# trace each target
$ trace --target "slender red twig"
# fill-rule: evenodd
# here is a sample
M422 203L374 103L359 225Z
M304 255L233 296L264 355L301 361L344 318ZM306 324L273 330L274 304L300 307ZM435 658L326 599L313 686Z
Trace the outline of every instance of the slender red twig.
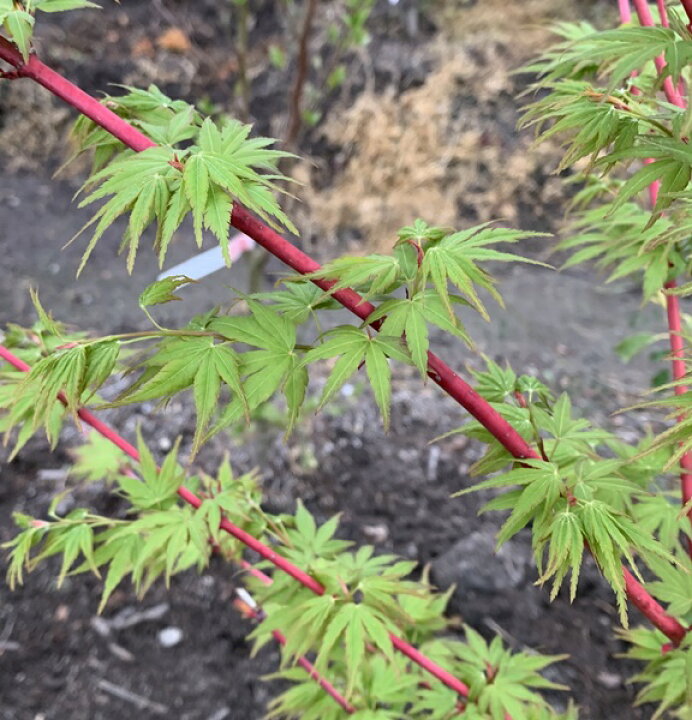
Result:
M320 583L282 556L223 517L219 528L232 535L261 556L292 577L317 595L324 595L325 589ZM389 638L395 648L418 664L425 670L456 692L466 697L468 693L468 687L457 678L405 641L392 633ZM107 425L94 416L90 411L83 408L78 411L78 415L83 421L116 445L135 461L139 463L140 456L138 450ZM0 344L0 357L19 370L27 372L32 368ZM178 495L186 502L197 509L203 501L182 485L178 490ZM65 398L61 395L60 400L65 402Z
M622 23L625 24L631 23L632 19L631 11L630 0L618 0L618 2L620 17Z
M312 663L303 656L297 657L297 663L307 671L311 679L317 682L320 687L328 693L348 714L354 714L356 710L340 692L323 676L319 672ZM258 621L262 619L264 615L259 610L251 606L243 600L239 598L233 603L236 608L247 617ZM273 630L272 635L277 642L281 645L286 645L287 639L279 630Z
M662 26L668 28L670 25L669 21L666 7L665 0L657 0L657 5Z
M33 79L77 109L133 149L140 151L155 146L153 142L110 110L49 68L33 54L26 65L18 50L4 38L0 37L0 58L14 66L20 76ZM428 375L475 418L517 459L541 459L510 423L505 420L489 403L437 356L428 352ZM233 204L232 225L253 239L283 262L302 274L308 274L321 269L319 264L249 213L237 202ZM653 624L678 645L687 631L657 603L627 568L623 567L626 590L634 605L642 611ZM351 289L344 289L333 293L334 298L356 315L365 320L376 308ZM315 284L325 290L330 289L334 283L330 281L314 280ZM376 329L381 325L377 322L371 325Z
M688 25L692 32L692 0L681 0L681 3L687 15L690 22Z
M685 349L682 334L682 328L679 298L674 295L666 293L666 305L670 344L672 357L672 375L674 380L679 382L686 376ZM681 472L681 491L683 507L692 499L692 453L687 452L680 460ZM640 23L644 26L654 26L654 21L646 0L633 0ZM685 110L687 105L684 98L680 95L671 82L667 84L664 82L663 89L669 102ZM660 184L656 182L649 187L649 193L652 206L656 205ZM665 59L659 55L655 60L657 70L660 75L665 67ZM688 390L684 385L678 384L675 388L675 394L682 395ZM676 285L674 280L665 284L665 289L673 289ZM692 557L692 537L688 537L688 550ZM688 12L688 5L692 10L692 0L682 3ZM692 524L692 509L689 510L688 517ZM667 18L664 6L661 18ZM670 81L671 77L667 77L665 81Z
M663 82L663 88L669 102L683 109L686 107L685 100L673 84L672 78L668 75ZM632 0L640 22L641 26L654 26L655 24L647 0ZM666 65L664 57L660 54L654 60L658 72L661 73Z
M682 335L680 304L678 296L666 294L666 301L669 332L669 338L672 355L672 373L674 380L679 381L686 377L685 347ZM681 457L680 464L682 470L681 477L682 502L684 506L692 499L692 452L687 452ZM688 389L686 385L677 384L674 389L675 395L684 395ZM671 290L678 286L674 280L665 284L666 289ZM692 537L688 537L689 552L692 557ZM688 517L692 528L692 507L688 512Z

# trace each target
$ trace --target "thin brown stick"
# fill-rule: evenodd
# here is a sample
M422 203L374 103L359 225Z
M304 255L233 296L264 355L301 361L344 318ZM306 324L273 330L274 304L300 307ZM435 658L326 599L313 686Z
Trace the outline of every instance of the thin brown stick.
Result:
M289 147L295 143L303 124L302 101L309 63L309 43L312 32L312 28L317 6L317 0L307 0L307 6L303 22L299 43L296 73L290 99L289 121L285 139Z

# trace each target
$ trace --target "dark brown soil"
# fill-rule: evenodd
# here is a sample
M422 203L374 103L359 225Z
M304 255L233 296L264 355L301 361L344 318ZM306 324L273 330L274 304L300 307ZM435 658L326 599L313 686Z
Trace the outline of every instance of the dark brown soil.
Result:
M392 428L384 435L371 397L356 386L351 397L342 396L335 411L310 418L288 443L277 426L259 422L240 434L216 439L199 458L211 470L226 448L238 470L260 467L269 510L290 510L300 497L321 521L341 511L343 536L434 565L433 578L443 587L458 583L450 610L488 635L499 631L511 646L571 655L551 672L551 679L568 684L586 719L645 718L650 711L630 709L634 691L624 680L634 669L613 657L624 648L612 636L617 623L610 592L593 567L587 563L577 602L571 607L564 597L549 605L545 591L535 587L526 536L496 556L491 549L497 518L476 516L480 498L450 500L450 494L467 483L467 470L481 449L453 438L431 446L429 440L464 422L460 408L407 370L396 372ZM55 567L41 568L13 593L0 583L0 720L113 720L134 712L141 718L165 716L190 720L259 719L276 688L260 678L277 667L278 652L270 647L253 659L244 638L250 627L232 609L235 570L215 561L201 577L190 573L173 579L170 590L158 584L141 603L126 589L115 594L104 614L107 619L168 603L157 618L105 635L96 617L100 588L96 578L77 576L55 589ZM79 282L72 279L80 248L59 249L86 219L69 201L79 179L49 180L56 163L53 146L15 147L31 129L14 130L7 124L25 115L47 143L52 136L40 126L67 123L59 105L27 94L25 104L16 96L4 106L3 149L13 170L0 176L0 226L4 230L0 260L0 323L32 321L27 288L38 284L43 302L60 318L103 333L142 326L135 297L157 272L153 258L144 252L131 279L115 256L116 232L105 238ZM640 435L653 419L643 414L614 419L609 414L636 398L630 388L646 388L652 370L643 359L622 369L611 349L632 328L657 328L656 312L638 313L639 297L623 285L604 295L585 271L562 277L542 268L502 271L502 288L509 308L491 326L469 319L469 329L483 351L541 376L556 389L568 389L583 414L631 438ZM113 82L158 82L169 94L226 103L233 77L228 26L217 0L141 2L131 1L100 13L84 13L44 23L39 42L45 58L93 93ZM70 463L65 449L79 440L72 429L54 454L40 439L31 442L16 461L0 469L0 541L13 536L12 510L44 514ZM378 60L377 47L401 54L436 37L436 14L419 16L417 35L410 37L410 22L382 2L374 19L376 92L394 84L399 93L424 81L418 68L387 74L387 58ZM189 402L183 400L158 413L146 406L136 414L112 413L107 417L130 438L138 421L153 447L164 451L177 434L190 441L192 422ZM227 286L246 287L247 266L242 263L190 290L166 320L186 318L230 297ZM267 72L257 78L253 109L260 132L276 131L285 77ZM542 191L549 179L545 172L515 209L524 226L551 229L559 212L547 208ZM171 24L185 29L194 49L182 54L160 50L155 41ZM272 2L262 2L253 36L259 45L279 31ZM476 357L439 337L436 347L458 370ZM335 168L340 167L339 148L316 132L304 139L306 150L325 150ZM506 120L516 112L505 95L502 115L488 131L516 143ZM158 632L167 627L179 628L183 640L172 648L161 647ZM98 487L79 500L107 508L106 491ZM171 264L190 255L192 245L174 246ZM348 91L357 95L366 79L357 77ZM35 167L27 171L25 150L30 148ZM533 243L528 252L542 254L544 245ZM315 245L317 229L302 242ZM343 227L342 242L354 237Z

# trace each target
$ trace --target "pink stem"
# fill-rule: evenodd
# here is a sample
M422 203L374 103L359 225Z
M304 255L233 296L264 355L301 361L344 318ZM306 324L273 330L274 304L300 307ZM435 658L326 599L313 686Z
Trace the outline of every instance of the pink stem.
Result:
M685 100L674 86L671 77L669 76L664 79L663 88L669 102L685 110L686 105ZM633 0L633 1L641 26L654 26L655 24L648 5L647 0ZM666 65L664 57L660 54L654 60L658 72L661 73Z
M323 595L326 589L313 578L279 554L223 517L220 524L220 528L232 535L317 595ZM464 696L468 696L468 687L463 683L405 641L394 634L390 634L391 641L396 648L449 687ZM121 437L111 428L99 420L89 410L81 409L77 412L82 420L119 447L137 463L140 458L138 450ZM21 371L28 372L30 367L0 344L0 357ZM196 508L202 504L202 500L182 485L177 492L184 501ZM61 401L65 402L64 396L59 396Z
M688 29L692 24L692 0L681 0L681 2L690 22Z
M666 305L670 345L672 353L672 374L675 381L681 381L686 376L686 365L684 357L684 343L682 335L680 302L678 296L666 294ZM687 452L680 460L681 471L681 489L683 506L692 499L692 453ZM654 22L646 0L634 0L635 5L640 22L644 26L653 26ZM686 110L686 102L673 87L671 82L668 86L664 82L664 91L668 101ZM657 201L660 183L656 182L649 187L650 199L653 207ZM657 69L660 74L665 66L664 57L660 56L655 59ZM676 385L675 390L676 395L683 395L688 389L683 385ZM669 289L677 287L674 280L666 283L664 288ZM683 3L686 11L692 9L692 0ZM688 550L692 557L692 537L688 537ZM692 524L692 509L687 514ZM662 17L668 19L664 7Z
M665 0L657 0L657 6L659 11L659 15L661 19L661 23L663 27L668 28L670 25L665 4Z
M630 0L618 0L619 11L622 24L627 24L631 23L632 19L631 11Z
M18 49L0 36L0 58L16 67L18 75L32 78L82 112L133 149L140 150L153 146L152 141L95 100L48 68L34 54L25 65ZM429 376L474 417L517 459L541 459L515 429L481 396L437 356L428 352ZM301 274L308 274L320 269L320 265L252 215L238 203L234 203L231 224ZM637 607L647 606L651 609L650 621L678 644L686 630L664 611L633 577L627 585L639 597L631 599ZM344 289L334 293L334 297L344 306L359 317L366 319L375 308L352 289ZM313 281L319 288L328 289L334 284L329 281ZM376 330L380 322L371 324ZM626 579L629 571L623 567ZM76 99L72 102L73 93Z
M393 645L409 658L425 669L427 669L431 661L418 650L393 635L390 635ZM241 562L242 567L263 583L267 585L271 584L272 580L263 572L246 561ZM461 689L462 684L452 675L447 672L447 683L454 683L457 687L457 692L465 696L467 693Z
M266 585L270 585L272 583L272 579L259 569L254 566L250 563L245 560L241 560L240 564L242 568Z
M310 677L314 680L347 712L351 714L356 712L355 708L345 699L328 680L321 675L310 661L302 656L298 658L298 664L302 666L308 673ZM273 637L282 645L286 645L286 637L280 632L275 629L272 633Z
M355 708L338 691L329 681L320 674L312 663L303 656L299 656L297 660L298 664L306 670L311 678L319 684L347 713L352 714L356 712ZM237 609L247 617L257 620L261 620L263 616L259 611L240 601L234 603ZM273 630L272 635L277 642L283 646L287 641L285 636L279 630Z
M682 334L680 305L678 296L667 294L666 299L670 346L672 353L672 372L674 381L680 381L686 376L685 349ZM683 506L692 500L692 453L686 452L680 460L681 471L681 486ZM687 386L678 383L674 389L675 394L679 396L685 394L688 390ZM673 280L665 284L665 289L672 289L676 287L677 283ZM688 548L692 557L692 537L688 537ZM692 527L692 507L688 512L689 521Z

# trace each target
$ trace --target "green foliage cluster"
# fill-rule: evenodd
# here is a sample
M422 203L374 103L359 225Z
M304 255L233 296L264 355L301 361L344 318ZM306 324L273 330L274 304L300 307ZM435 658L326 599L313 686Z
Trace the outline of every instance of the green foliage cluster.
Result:
M291 688L273 701L269 717L345 718L346 714L300 667L289 667L297 657L313 653L317 669L325 673L357 710L356 717L369 718L449 718L457 711L458 696L438 683L431 685L420 667L395 654L390 634L395 633L418 644L469 684L468 712L474 717L502 720L507 712L518 718L557 718L536 690L541 688L566 689L543 678L538 672L561 658L508 652L497 637L489 644L470 628L465 628L466 644L443 636L448 624L443 614L453 588L440 595L429 584L426 571L419 580L410 579L416 564L390 555L376 555L369 545L352 552L349 542L338 538L338 516L320 526L300 502L294 515L271 515L261 508L261 490L253 473L235 477L227 460L222 463L215 476L187 474L179 463L177 443L159 468L140 435L138 445L140 462L132 468L121 453L114 471L113 454L91 438L88 444L89 465L77 469L92 478L110 475L124 508L117 519L101 516L84 507L60 516L57 511L58 497L43 520L18 513L14 516L20 531L5 547L9 552L8 579L11 587L24 580L24 575L50 556L62 556L57 585L66 577L89 571L104 579L100 611L114 590L128 577L141 597L160 576L168 583L171 577L192 567L206 568L213 552L236 562L242 557L242 545L218 529L222 516L264 542L270 542L282 555L309 572L325 586L325 594L316 596L284 574L276 574L270 585L249 574L246 580L262 610L262 620L251 634L256 650L272 639L272 631L278 629L286 636L279 676L293 682ZM177 492L182 485L205 498L195 510L181 502Z
M202 246L204 229L208 229L217 239L228 265L230 261L228 254L229 228L234 199L271 224L298 232L276 202L274 192L283 192L277 183L290 180L277 171L277 161L291 154L268 148L274 141L267 138L250 138L251 126L229 118L222 119L219 126L187 103L170 99L153 85L147 91L126 87L127 93L116 98L106 97L103 102L149 136L158 145L137 153L127 148L94 122L84 117L77 121L72 134L76 156L86 151L94 151L92 173L81 189L90 191L80 203L80 207L107 199L78 234L96 224L77 273L82 271L92 251L107 229L122 215L130 215L120 249L127 249L127 268L132 271L142 234L153 223L157 224L154 245L162 265L174 234L190 214L197 246Z
M318 404L323 407L363 365L386 427L391 399L390 359L414 365L426 377L430 323L472 344L455 307L468 307L488 316L476 288L487 289L501 303L491 275L477 263L487 260L508 261L521 258L492 248L497 243L514 243L533 234L484 226L457 233L429 227L419 220L412 228L403 229L394 256L344 257L306 278L290 278L286 290L240 298L249 312L245 315L211 312L194 319L184 328L172 330L156 325L151 331L69 342L37 361L14 394L9 395L7 429L21 425L25 434L44 426L53 441L56 435L48 423L60 404L56 391L61 388L71 412L104 382L116 366L121 349L134 343L146 343L131 369L138 372L133 382L107 405L113 406L168 398L176 392L192 388L198 416L193 451L208 437L247 415L281 391L289 411L288 432L293 426L305 401L310 366L324 359L336 359ZM335 309L329 295L348 283L370 298L389 295L360 328L341 324L323 333L316 313ZM154 283L140 295L142 309L176 299L173 290L188 281L184 278L170 278ZM298 343L297 326L308 321L313 327L313 344ZM309 280L339 278L328 292L320 291ZM25 430L26 412L31 414L30 430ZM370 330L371 323L379 323L379 334ZM416 260L420 251L424 259L419 265ZM390 298L398 290L404 297ZM448 281L459 294L448 290Z
M21 52L25 61L29 60L30 47L35 23L35 14L37 10L49 13L99 6L88 0L0 0L0 25Z

